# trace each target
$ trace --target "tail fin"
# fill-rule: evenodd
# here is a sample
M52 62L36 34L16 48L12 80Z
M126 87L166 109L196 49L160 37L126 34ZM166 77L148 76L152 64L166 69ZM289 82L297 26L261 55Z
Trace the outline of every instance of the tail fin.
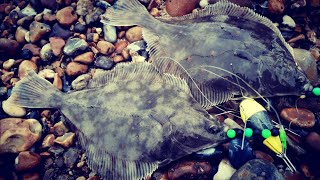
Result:
M101 16L101 22L107 24L114 26L129 26L138 25L143 27L150 26L150 22L156 20L149 13L147 9L137 0L118 0L116 4L111 8L107 9L106 13L105 14Z
M33 71L29 71L26 77L19 81L13 89L12 94L7 101L7 103L13 104L17 106L31 108L59 108L61 104L62 100L62 92L61 92L56 88L48 81L44 79L39 76Z

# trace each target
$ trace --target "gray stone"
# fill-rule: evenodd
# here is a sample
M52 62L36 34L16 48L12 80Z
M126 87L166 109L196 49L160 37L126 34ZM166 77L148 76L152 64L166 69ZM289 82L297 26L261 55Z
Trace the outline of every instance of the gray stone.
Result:
M20 11L22 15L27 16L33 16L37 15L37 12L32 8L30 4L28 5Z
M69 38L72 34L69 30L63 28L57 23L53 25L52 30L50 36L51 37L59 37L65 40Z
M100 15L104 13L104 12L105 11L100 8L96 8L94 11L89 14L85 16L85 21L87 25L92 24L96 22L99 22L100 20Z
M104 39L109 42L113 43L116 42L117 38L116 28L115 27L110 25L104 24L103 29L104 35Z
M55 56L54 57L53 51L50 45L50 43L49 43L45 45L44 45L41 50L40 53L40 57L41 57L43 61L48 61L52 60Z
M68 151L64 153L64 162L67 167L72 168L77 161L79 156L79 151L78 153L77 149L71 148L69 149L68 150Z
M273 164L267 161L260 159L254 159L249 161L245 164L232 175L231 180L254 180L259 179L278 180L284 180L284 178Z
M74 38L72 39L68 39L65 46L64 45L63 51L66 55L71 56L75 56L79 54L88 48L88 44L85 40L78 38Z
M95 65L98 69L99 68L103 69L108 70L112 69L115 64L115 63L112 59L105 56L100 56L96 58Z

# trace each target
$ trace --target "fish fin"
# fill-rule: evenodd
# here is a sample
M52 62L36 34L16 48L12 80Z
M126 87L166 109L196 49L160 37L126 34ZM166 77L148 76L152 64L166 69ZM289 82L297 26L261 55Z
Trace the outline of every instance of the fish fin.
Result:
M150 62L156 61L157 59L161 57L165 57L166 55L165 49L161 48L160 41L160 36L158 34L154 33L151 31L147 29L144 29L143 32L143 38L147 43L147 50L150 56Z
M107 85L112 82L117 82L127 80L131 80L151 82L162 82L170 84L173 86L178 88L186 93L190 93L189 87L186 82L182 79L174 76L170 74L162 73L152 64L148 62L131 62L127 63L120 63L115 66L112 70L108 71L101 72L88 83L87 88L93 88L102 87Z
M155 162L151 163L152 162L145 162L128 160L122 159L113 155L109 153L103 148L98 147L97 145L92 143L82 132L78 131L78 134L81 146L85 149L87 158L88 165L92 170L97 172L103 179L112 180L117 179L121 180L138 179L142 179L150 175L158 168L159 164Z
M111 8L107 9L105 14L101 16L101 22L107 24L114 26L126 26L139 25L144 27L149 26L150 26L150 22L157 21L153 17L153 16L149 14L148 10L137 0L118 0L115 5Z
M193 96L202 107L206 109L216 105L220 104L229 100L232 99L233 95L231 92L227 91L223 91L213 87L208 88L207 85L201 84L199 86L199 83L195 81L183 66L179 64L180 63L170 58L167 58L163 57L165 58L160 58L152 62L157 67L161 67L161 71L166 72L182 79L186 80L187 83L191 93Z
M220 1L214 4L206 6L204 9L197 12L178 17L170 17L156 18L162 21L166 22L175 21L181 21L193 19L201 17L211 16L218 15L225 15L239 17L262 24L271 29L279 38L294 58L293 48L286 42L281 33L279 29L274 25L272 21L265 17L261 15L254 12L254 11L247 7L242 7L232 3L227 0L220 0Z
M62 102L62 92L61 92L56 88L50 82L36 74L37 73L33 71L29 71L26 77L25 77L16 84L12 91L12 95L8 98L7 102L14 105L22 107L35 108L57 108L59 107L61 102Z

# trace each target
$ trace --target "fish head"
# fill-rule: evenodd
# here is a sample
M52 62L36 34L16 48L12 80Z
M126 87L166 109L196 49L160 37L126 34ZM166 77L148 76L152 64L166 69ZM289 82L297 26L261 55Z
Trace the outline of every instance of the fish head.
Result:
M293 61L286 59L282 60L279 60L270 66L264 65L269 67L264 67L262 72L262 78L258 81L261 82L264 89L263 94L265 96L277 96L294 95L299 96L303 95L307 92L312 90L312 86L310 81L305 74L301 68Z

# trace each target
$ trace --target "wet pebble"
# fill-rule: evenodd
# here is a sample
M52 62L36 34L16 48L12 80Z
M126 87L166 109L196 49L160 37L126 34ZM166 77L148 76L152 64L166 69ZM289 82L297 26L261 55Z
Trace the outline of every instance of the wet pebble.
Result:
M13 57L17 55L19 51L19 43L17 41L4 38L0 38L0 56L3 57Z
M55 56L57 56L61 55L62 51L63 46L64 48L65 42L62 38L58 37L50 37L49 40L52 51Z
M48 61L53 60L54 56L55 57L53 53L53 51L51 47L50 43L49 43L45 45L41 48L40 54L40 58L41 57L43 61Z
M100 14L101 16L104 12L104 10L100 8L96 8L94 11L85 16L85 21L87 25L92 25L100 21Z
M168 0L170 1L166 1L166 10L169 15L174 17L178 16L182 16L192 12L192 10L196 8L198 5L200 0L190 0L186 1L176 0Z
M66 74L67 72L68 76L76 76L86 73L88 69L88 66L87 65L75 62L71 62L67 65L66 70Z
M78 15L83 16L87 15L87 14L92 12L94 7L93 4L93 2L92 1L84 0L79 0L77 3L76 12Z
M12 69L10 68L14 65L15 61L14 59L9 59L5 61L2 66L3 66L3 68L7 70Z
M33 119L8 118L5 118L0 120L0 134L1 138L0 145L1 152L19 152L28 150L31 146L33 146L35 142L39 140L41 137L42 126L41 125L37 120Z
M53 79L55 74L55 72L53 70L49 69L44 69L40 71L39 71L38 75L46 79Z
M86 64L91 64L94 60L94 53L92 52L87 52L85 53L84 53L75 57L74 60L76 62L78 62Z
M32 58L33 56L32 50L31 52L29 49L23 49L21 52L21 58L25 60L28 60Z
M259 159L254 159L249 161L245 164L238 170L234 173L230 179L231 180L250 180L259 179L278 180L282 180L285 178L279 172L275 166L271 163L270 162Z
M103 25L104 39L107 41L112 43L116 42L117 38L116 28L115 27L110 25L105 24Z
M66 148L68 148L73 144L75 136L75 133L71 132L67 132L69 133L65 133L63 136L57 137L54 141L54 142L61 145Z
M106 70L110 70L114 67L115 63L111 58L104 56L99 56L98 58L97 56L95 63L94 63L97 68L105 69Z
M70 31L62 27L57 23L53 25L52 30L50 34L50 37L59 37L65 40L69 38L72 34Z
M223 159L219 164L218 168L218 172L214 175L213 180L229 180L232 175L236 172L236 169L233 168L230 163L228 159Z
M21 151L15 160L15 167L17 171L22 171L29 170L33 168L34 168L40 164L41 159L40 155L37 154L33 152L27 151L23 151L22 153Z
M113 61L116 63L117 63L121 62L125 60L123 56L121 55L116 55L113 57Z
M310 128L314 126L315 124L315 116L312 112L307 109L297 108L285 108L281 111L280 116L285 120L293 125L304 128Z
M136 27L133 27L127 30L126 35L125 33L126 38L130 43L142 40L142 28L138 26L134 26Z
M284 5L284 1L282 0L268 0L268 8L269 12L275 14L279 14L283 13L285 7Z
M17 42L21 43L25 43L26 42L25 37L25 35L28 31L24 28L20 26L19 26L16 31L15 36L15 40L16 38Z
M306 142L309 146L313 148L313 150L320 152L320 135L316 132L312 132L307 136L306 137Z
M24 16L33 16L37 15L37 12L33 9L31 5L30 4L28 5L19 12Z
M57 122L55 125L54 125L52 129L54 134L58 136L61 136L68 132L69 130L62 121Z
M73 39L68 39L63 49L63 51L66 55L71 56L73 56L77 55L82 52L88 48L88 44L85 40L78 38L71 38Z
M65 26L69 26L75 22L77 20L77 16L75 12L74 13L74 9L70 6L64 8L59 10L56 14L57 21L62 25Z
M30 70L37 71L38 69L37 65L33 62L29 60L25 60L21 62L19 66L18 73L19 78L21 79L25 77Z
M8 101L3 101L2 104L2 108L5 113L13 117L22 117L26 115L26 109L22 107L16 106L14 104L10 104L6 102Z
M74 27L74 31L79 33L83 33L86 32L86 25L81 23L76 23Z
M42 143L42 147L41 145L42 148L47 148L53 146L54 144L55 137L54 134L49 134L47 135L46 135Z
M51 27L49 25L35 21L33 21L30 25L29 30L30 28L29 34L30 42L33 43L34 43L40 40L43 36L51 31Z
M79 157L79 153L77 149L73 148L68 149L66 152L65 152L63 156L64 158L64 162L68 168L72 168L75 164L77 161Z
M99 41L97 44L97 48L100 53L106 55L108 55L112 53L113 51L114 53L115 47L112 43L105 41Z
M33 56L37 56L41 54L40 53L41 48L34 44L28 43L30 44L25 44L22 49L22 52L25 48L26 49L31 51Z

